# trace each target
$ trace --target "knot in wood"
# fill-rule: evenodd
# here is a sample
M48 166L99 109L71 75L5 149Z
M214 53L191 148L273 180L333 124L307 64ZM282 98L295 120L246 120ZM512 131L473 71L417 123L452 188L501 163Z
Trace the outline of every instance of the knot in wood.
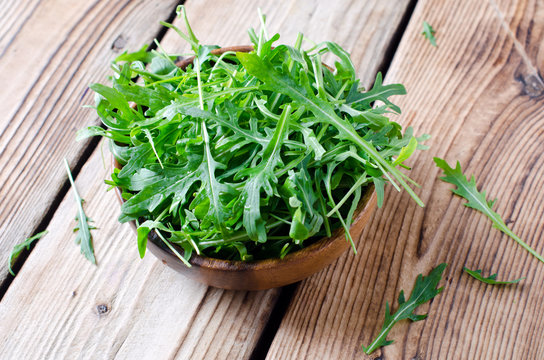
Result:
M127 41L123 35L119 35L114 41L112 44L111 49L115 51L116 52L118 52L123 49L126 45Z
M526 94L533 98L538 97L544 94L544 82L539 75L532 74L524 77L523 80L524 90Z
M100 315L102 315L108 312L109 310L108 306L104 304L100 304L96 306L97 312Z

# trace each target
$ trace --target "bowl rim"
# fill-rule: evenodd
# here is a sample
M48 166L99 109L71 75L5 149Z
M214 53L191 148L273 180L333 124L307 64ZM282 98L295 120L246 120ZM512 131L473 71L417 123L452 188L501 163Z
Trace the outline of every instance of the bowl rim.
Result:
M343 227L339 227L333 231L330 237L324 237L303 248L288 254L282 258L271 258L247 261L239 260L230 260L208 257L203 255L199 255L193 252L188 262L193 266L212 270L232 272L236 272L252 270L269 270L277 267L278 263L284 264L297 263L304 259L317 256L325 251L329 248L338 247L337 241L344 241L346 250L350 245L345 236ZM376 194L374 184L369 184L365 188L355 212L350 228L354 226L360 219L366 216L369 211L372 212L376 206ZM249 52L254 50L253 45L239 45L212 49L211 54L218 55L229 51L240 52ZM154 230L148 234L148 241L153 242L155 246L175 257L181 264L181 260L167 247L157 240L158 237ZM184 70L188 65L192 63L195 57L193 56L177 60L176 65ZM112 171L116 168L121 170L122 166L112 153L111 160ZM125 201L122 197L122 192L119 187L115 187L116 196L121 206ZM170 243L181 255L184 251L178 244ZM133 220L129 222L135 233L137 228L135 220ZM323 65L332 70L330 67L325 64Z

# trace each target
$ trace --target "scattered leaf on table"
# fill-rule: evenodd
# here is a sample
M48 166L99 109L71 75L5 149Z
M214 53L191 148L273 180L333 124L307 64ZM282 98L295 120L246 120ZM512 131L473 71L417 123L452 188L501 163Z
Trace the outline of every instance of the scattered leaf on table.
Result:
M89 224L90 220L86 215L83 209L83 204L84 200L80 196L76 188L68 163L66 159L63 160L65 164L69 180L71 184L78 208L78 212L76 216L77 224L73 231L77 233L76 237L75 242L81 246L81 252L88 260L94 264L96 264L96 262L90 230L95 228Z
M477 188L474 176L472 175L469 180L463 173L458 160L455 169L450 167L445 160L435 157L434 160L437 166L443 170L445 175L439 179L457 186L452 192L468 201L463 205L479 211L488 217L492 222L494 227L511 237L530 253L543 263L544 258L533 249L509 229L499 214L492 210L492 206L495 204L496 200L490 201L486 199L485 191L479 192Z
M524 279L526 278L524 277L513 280L505 281L498 281L496 280L497 276L497 273L493 274L486 278L485 279L482 275L482 270L471 270L463 266L463 270L471 276L478 280L487 284L496 285L501 285L514 284L519 282Z
M437 45L436 40L434 35L436 32L432 27L427 21L424 21L423 24L423 29L422 36L423 34L425 38L428 39L433 46L437 47Z
M15 245L9 257L8 264L8 269L11 275L15 276L12 266L14 265L21 253L25 248L29 250L32 243L37 240L44 236L49 231L45 230L45 231L40 232L18 244Z
M380 332L373 342L367 347L363 346L363 349L366 354L370 354L380 347L392 344L393 340L387 340L386 337L394 325L398 322L405 319L409 319L413 321L417 321L424 320L427 316L427 314L420 315L413 312L419 306L429 301L442 291L444 287L437 288L447 264L443 263L434 268L427 276L418 275L413 289L408 300L405 299L403 290L399 293L398 302L399 306L396 312L392 314L388 302L386 302L385 320L382 328Z

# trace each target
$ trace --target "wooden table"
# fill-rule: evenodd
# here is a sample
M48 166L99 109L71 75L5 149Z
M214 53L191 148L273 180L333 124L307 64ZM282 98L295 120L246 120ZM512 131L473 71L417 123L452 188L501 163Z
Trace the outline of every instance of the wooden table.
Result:
M0 21L0 98L3 108L0 124L0 262L2 266L0 296L0 358L5 359L168 359L366 359L360 345L369 343L382 326L385 302L395 302L400 290L410 291L417 275L447 261L443 293L418 311L430 313L427 320L415 323L404 321L395 326L388 337L396 342L372 354L382 359L544 359L544 266L509 238L497 231L484 216L461 205L463 201L449 192L451 186L438 180L439 171L431 160L433 156L460 161L491 197L498 197L497 209L512 229L540 253L544 252L544 159L544 46L544 2L540 0L491 0L243 1L186 0L186 6L195 32L202 42L227 45L248 43L246 28L258 27L257 6L268 15L269 32L281 31L283 41L292 42L299 30L316 41L334 40L349 50L363 83L369 86L378 69L386 74L385 83L403 82L409 94L396 100L404 112L396 120L432 137L429 150L411 160L413 178L423 186L418 192L427 207L417 207L407 194L388 188L385 203L358 237L358 256L348 251L336 263L300 283L280 289L257 292L236 292L210 288L183 278L150 255L140 261L131 227L117 224L118 206L102 180L110 174L107 145L99 141L75 142L76 129L100 122L94 112L81 106L93 103L88 83L106 81L110 61L122 51L134 51L158 38L165 48L177 51L186 48L175 33L160 26L159 20L173 21L178 1L116 1L31 0L2 2ZM68 158L87 212L99 229L93 232L98 266L86 261L73 241L76 207L61 160ZM13 245L46 228L50 232L17 262L15 279L7 272L7 260ZM489 286L462 273L463 266L499 274L499 278L527 277L517 286ZM438 47L433 47L421 34L423 20L435 27Z

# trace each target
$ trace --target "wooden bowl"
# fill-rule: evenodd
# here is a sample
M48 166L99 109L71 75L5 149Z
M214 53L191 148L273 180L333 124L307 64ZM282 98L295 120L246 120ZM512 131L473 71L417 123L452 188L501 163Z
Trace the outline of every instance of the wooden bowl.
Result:
M305 248L287 255L282 259L277 258L245 262L217 259L193 254L189 261L192 267L187 267L158 237L154 231L150 232L147 244L147 248L159 259L164 263L189 278L214 287L237 290L261 290L284 286L304 279L326 267L334 261L351 246L345 237L344 230L340 227L330 237L321 239ZM357 238L368 221L377 204L376 194L373 185L368 187L362 196L355 213L355 217L351 227L351 233ZM250 46L236 46L212 50L213 54L221 54L227 51L237 51L248 52L254 49ZM177 65L184 68L192 62L193 58L178 61ZM112 166L121 170L122 167L112 155ZM121 190L116 188L118 200L122 204ZM179 246L172 244L180 254L184 252ZM130 225L136 232L136 224L133 220Z

